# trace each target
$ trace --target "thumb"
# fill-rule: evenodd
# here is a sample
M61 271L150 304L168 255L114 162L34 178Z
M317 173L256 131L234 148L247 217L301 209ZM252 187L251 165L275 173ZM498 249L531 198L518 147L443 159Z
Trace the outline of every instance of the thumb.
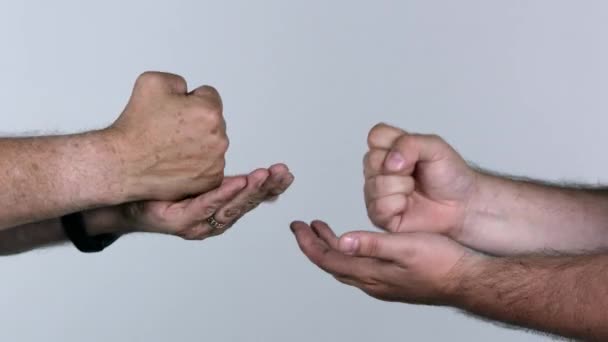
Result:
M399 138L395 142L387 156L384 162L384 168L391 173L398 173L411 174L417 162L428 162L436 160L440 158L447 145L440 137L433 135L426 135L405 133Z
M382 259L393 260L400 254L404 247L402 241L394 234L370 232L353 232L343 235L339 240L338 247L340 251L346 254L356 256L377 258Z

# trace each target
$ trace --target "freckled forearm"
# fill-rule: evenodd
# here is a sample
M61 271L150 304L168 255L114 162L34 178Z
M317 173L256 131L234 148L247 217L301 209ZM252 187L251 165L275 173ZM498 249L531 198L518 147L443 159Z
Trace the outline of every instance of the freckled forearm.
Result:
M504 177L482 174L479 179L478 189L469 206L469 212L463 231L457 239L464 244L478 250L497 255L515 255L549 250L569 253L601 249L608 247L608 194L594 189L581 189L573 187L562 187L521 180L512 180Z
M31 222L35 222L90 208L118 203L122 199L120 180L120 172L112 146L107 136L100 132L93 132L84 134L50 137L0 139L0 183L2 187L0 194L0 229L11 227Z
M513 325L568 337L586 340L608 340L608 327L605 323L608 319L608 291L605 285L608 281L608 255L588 255L586 256L556 256L552 257L536 256L513 258L488 258L464 271L457 294L456 306L476 315Z

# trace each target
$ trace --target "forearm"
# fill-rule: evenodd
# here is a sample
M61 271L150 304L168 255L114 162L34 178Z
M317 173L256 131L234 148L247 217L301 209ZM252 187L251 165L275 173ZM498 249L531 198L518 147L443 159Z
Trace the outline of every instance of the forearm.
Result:
M461 243L478 250L497 255L515 255L525 253L543 251L574 252L590 251L608 247L608 195L603 191L562 187L521 180L515 180L480 173L475 193L468 207L468 212L464 227L457 238Z
M462 275L455 302L455 306L480 316L514 325L573 338L588 340L608 340L608 287L608 255L582 256L501 258L486 258L468 267Z
M5 256L30 251L30 250L55 245L65 242L67 238L64 233L60 218L58 218L48 220L14 227L0 231L0 255ZM129 225L117 208L102 208L83 212L83 216L88 235L93 236L109 233L114 233L125 234L130 232Z
M120 182L119 157L114 154L110 138L101 131L82 134L50 137L0 139L0 183L2 187L0 194L0 230L6 228L31 222L35 222L94 207L111 205L121 201L122 190Z

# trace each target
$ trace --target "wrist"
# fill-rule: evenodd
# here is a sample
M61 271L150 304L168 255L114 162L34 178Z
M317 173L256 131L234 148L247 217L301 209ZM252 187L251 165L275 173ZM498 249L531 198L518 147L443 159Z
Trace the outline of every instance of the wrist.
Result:
M133 201L139 197L133 191L134 187L130 184L129 171L127 163L128 155L123 147L124 145L122 135L116 129L111 127L93 133L94 135L93 139L97 145L99 150L99 162L105 164L104 173L104 179L103 184L107 185L100 195L103 198L105 206L114 206Z
M82 208L102 207L111 206L126 202L129 196L125 182L125 172L122 160L122 153L117 147L114 135L107 129L78 134L70 137L71 143L67 144L65 154L68 159L65 163L73 165L74 171L79 173L84 179L78 182L78 201L83 204ZM68 188L74 184L66 184ZM73 162L76 157L77 163ZM73 179L68 182L75 182Z
M457 241L462 243L474 237L479 226L487 226L491 224L491 221L498 220L500 216L495 207L493 201L498 195L498 181L497 177L475 170L475 179L473 187L465 208L465 214L461 228L451 237Z
M446 299L447 305L458 308L465 309L475 300L474 285L480 281L479 277L489 269L496 258L472 251L459 261L450 274L451 281L448 283L452 284L446 290Z

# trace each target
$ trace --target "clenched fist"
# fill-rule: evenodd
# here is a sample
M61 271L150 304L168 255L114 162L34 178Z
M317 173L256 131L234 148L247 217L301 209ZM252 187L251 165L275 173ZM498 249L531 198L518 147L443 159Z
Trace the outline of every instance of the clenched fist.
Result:
M203 86L188 93L185 80L181 76L157 72L146 72L137 79L131 98L123 113L113 125L107 129L113 140L116 153L120 158L123 183L120 190L124 192L126 201L133 201L145 199L168 200L176 200L195 194L204 193L219 186L224 178L225 154L229 144L222 112L222 102L219 94L213 87Z
M439 137L432 135L411 134L397 128L384 124L378 124L370 131L368 139L369 150L364 159L365 187L365 199L370 219L377 227L393 232L414 232L419 231L445 234L453 237L461 231L466 219L467 206L474 192L477 176L477 172L468 166L458 153Z

